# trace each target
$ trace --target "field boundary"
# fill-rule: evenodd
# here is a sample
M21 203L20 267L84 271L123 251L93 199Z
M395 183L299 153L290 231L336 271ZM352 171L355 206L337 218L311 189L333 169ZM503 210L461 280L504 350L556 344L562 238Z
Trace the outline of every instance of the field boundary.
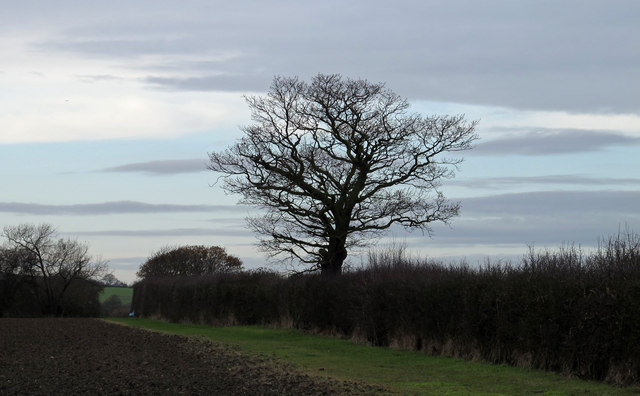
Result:
M429 356L420 352L362 345L345 340L326 336L311 335L298 330L268 328L257 326L213 327L204 325L180 324L141 318L136 319L112 318L107 321L160 332L207 339L217 343L233 345L245 353L283 360L309 375L364 383L389 389L394 394L430 395L435 394L476 394L481 395L540 394L567 395L587 394L600 395L631 395L640 393L640 387L617 387L597 382L568 378L556 373L512 367L438 356Z

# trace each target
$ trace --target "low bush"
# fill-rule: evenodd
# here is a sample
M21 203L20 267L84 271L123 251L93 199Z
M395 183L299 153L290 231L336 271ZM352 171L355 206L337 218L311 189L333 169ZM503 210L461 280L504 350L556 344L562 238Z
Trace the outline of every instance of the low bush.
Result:
M114 316L121 316L119 315L114 315L114 311L122 311L123 308L128 309L123 303L119 296L115 295L111 295L111 296L101 303L101 316L107 317Z
M284 278L276 273L266 272L240 272L201 276L179 277L155 277L135 284L132 305L137 315L164 318L171 321L186 321L195 323L230 324L264 324L278 322L283 314L283 306L280 296L281 286Z
M16 283L10 299L6 299L4 307L0 307L0 317L32 317L53 316L47 304L48 300L42 286L43 278L20 276L20 281ZM75 279L66 285L63 296L59 299L55 316L74 317L96 317L100 315L100 309L99 294L103 287L98 282L82 279ZM55 276L49 279L51 290L58 293L64 288L64 282ZM0 296L4 290L0 283Z
M133 305L137 314L171 320L197 323L287 326L351 338L377 345L417 349L432 354L454 356L556 371L581 377L623 384L640 382L640 237L634 234L626 234L604 241L598 249L588 254L571 244L555 251L530 251L518 265L493 265L488 263L476 269L465 265L451 266L409 259L401 254L382 253L371 256L369 267L334 278L311 275L285 277L271 272L236 273L205 277L148 279L135 285Z

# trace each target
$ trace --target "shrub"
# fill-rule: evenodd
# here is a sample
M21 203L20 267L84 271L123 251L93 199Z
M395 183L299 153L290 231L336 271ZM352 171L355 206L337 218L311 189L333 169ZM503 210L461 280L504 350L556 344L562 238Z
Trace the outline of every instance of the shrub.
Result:
M101 315L106 317L107 316L114 316L113 313L114 311L123 307L123 304L119 296L116 295L112 295L105 300L101 305Z

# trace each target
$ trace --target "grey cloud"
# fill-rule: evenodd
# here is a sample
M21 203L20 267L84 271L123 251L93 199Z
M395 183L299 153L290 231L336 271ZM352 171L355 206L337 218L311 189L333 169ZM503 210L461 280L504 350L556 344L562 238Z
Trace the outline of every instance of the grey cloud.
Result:
M530 219L530 221L516 221L504 219L470 220L457 220L452 228L436 227L429 244L458 246L481 245L497 246L506 245L516 245L524 248L528 245L548 245L555 247L567 243L576 243L585 246L592 246L597 243L598 238L615 233L620 223L612 222L602 223L598 225L591 223L587 224L576 222L576 218L565 217L564 221L559 222L549 218ZM417 241L413 241L414 246Z
M519 155L532 156L590 152L597 151L613 146L640 145L640 138L627 136L622 134L610 131L581 130L577 129L544 129L540 128L532 131L526 130L515 131L512 135L480 143L470 151L468 155Z
M45 48L124 59L144 55L158 55L186 65L183 75L149 77L151 83L169 88L190 90L245 89L262 92L267 88L261 76L292 75L339 72L349 76L384 82L401 95L416 99L495 105L522 108L580 111L637 112L639 108L637 94L640 90L640 36L637 21L640 14L640 4L632 1L617 2L615 7L605 2L562 1L557 3L458 0L439 3L430 2L398 1L391 7L387 2L373 1L348 3L333 1L305 4L289 1L228 4L224 10L204 2L185 9L155 3L151 6L132 8L129 18L107 18L76 23L74 28L41 45ZM230 52L252 54L222 65L220 82L208 73L188 68L190 55L215 60L217 54ZM238 71L254 70L242 82L232 75ZM104 12L117 14L117 9Z
M110 202L91 204L59 205L47 205L31 203L0 202L0 212L22 214L45 215L76 215L80 216L87 215L128 214L137 213L141 214L150 213L168 213L191 212L239 212L244 213L247 209L240 206L230 205L188 205L166 204L153 204L131 201L119 201L115 202Z
M462 207L461 215L453 220L451 226L434 224L432 238L427 238L418 233L408 233L396 230L397 234L407 238L411 247L489 245L517 245L525 248L529 244L555 246L573 242L586 246L595 246L599 239L616 234L620 227L628 226L631 230L640 231L640 191L549 191L545 192L510 194L461 199Z
M217 225L234 226L244 226L245 222L245 218L235 217L215 217L217 218L212 218L204 221L209 222L216 223Z
M461 179L449 181L446 185L452 185L470 188L499 188L507 186L555 185L570 186L595 186L599 187L604 186L640 186L640 178L616 178L594 177L579 175L565 174L567 175L552 175L521 177L506 177L484 178L469 179L465 180Z
M186 54L194 52L202 47L194 40L140 39L114 39L77 40L66 38L66 40L44 43L40 46L64 51L77 52L87 54L115 56L116 57L126 57L143 55L166 54L164 55Z
M141 264L147 260L147 257L126 257L123 258L108 259L108 263L110 268L120 270L138 270Z
M253 235L249 230L237 228L231 228L227 227L223 229L191 228L165 229L155 230L111 230L95 231L77 232L73 235L88 236L123 237L148 237L152 238L159 237L171 237L194 236L231 236L248 237Z
M145 67L145 70L155 70L160 72L181 73L187 70L191 72L202 73L208 73L209 75L224 74L230 76L245 74L259 73L261 69L247 61L251 59L258 61L255 57L250 54L229 51L228 53L222 53L218 55L210 55L204 60L197 60L178 58L165 59L153 63L152 65ZM233 73L228 73L229 70L233 70Z
M151 76L144 79L144 82L154 87L182 91L242 91L244 92L254 90L259 87L261 91L269 86L272 76L256 75L246 75L242 76L232 75L218 75L216 76L205 76L188 78L174 77L157 77Z
M76 76L80 81L89 83L105 81L114 81L121 80L123 79L117 76L111 75L102 74L104 75L78 75Z
M453 219L450 225L439 223L432 223L432 235L416 231L411 232L397 225L391 227L387 236L407 243L408 247L429 252L429 248L487 246L487 251L492 251L496 246L521 247L525 252L528 245L555 247L568 243L575 243L587 247L597 245L600 239L616 234L620 228L628 228L640 233L640 191L539 191L541 192L491 195L493 196L452 199L461 202L462 208L460 216Z
M597 213L609 213L615 215L635 214L640 217L640 191L541 191L535 192L504 194L482 197L465 198L461 199L462 205L462 211L464 215L480 216L503 215L528 216L560 216L570 213L590 214Z
M207 162L203 159L183 159L181 160L163 160L126 164L114 167L111 167L100 170L102 172L140 172L148 174L160 175L175 174L199 172L207 170Z

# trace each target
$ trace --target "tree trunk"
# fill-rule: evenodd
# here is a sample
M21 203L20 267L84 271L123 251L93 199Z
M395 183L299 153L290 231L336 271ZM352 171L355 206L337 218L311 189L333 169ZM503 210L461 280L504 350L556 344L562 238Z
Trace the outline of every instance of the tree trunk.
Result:
M331 277L341 275L342 271L342 266L347 256L347 251L345 247L345 240L337 240L330 241L329 248L323 255L321 266L321 275Z

